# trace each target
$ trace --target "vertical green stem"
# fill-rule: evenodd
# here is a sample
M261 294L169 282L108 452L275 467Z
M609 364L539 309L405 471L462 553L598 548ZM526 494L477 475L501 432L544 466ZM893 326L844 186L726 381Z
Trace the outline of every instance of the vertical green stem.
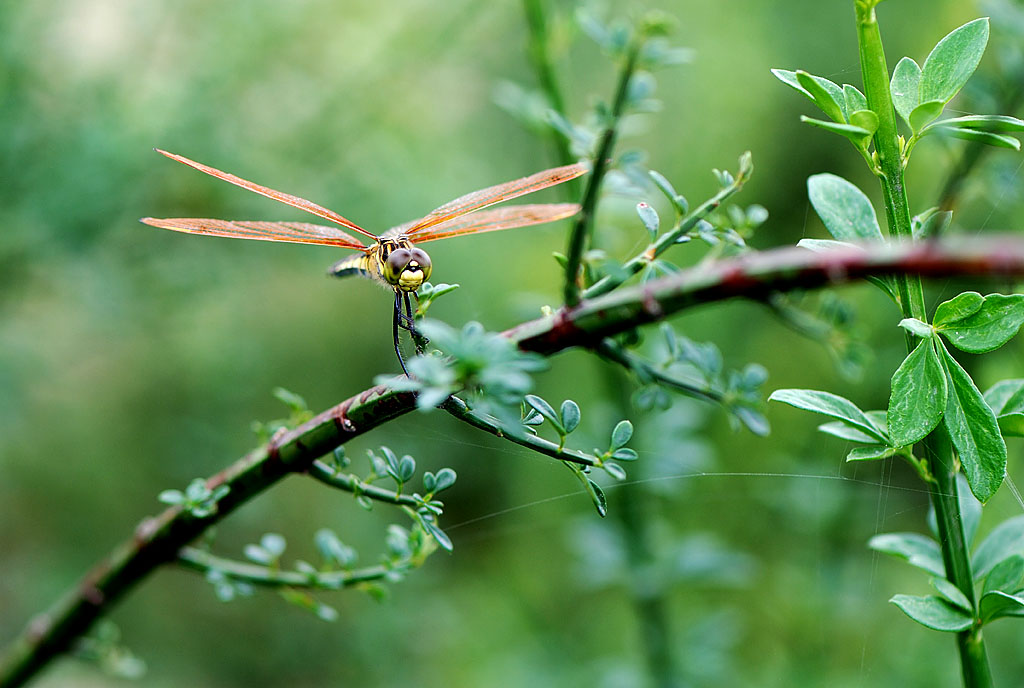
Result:
M878 116L879 125L874 138L875 151L878 157L890 237L908 241L912 239L910 211L904 180L902 154L889 85L889 75L874 7L878 0L855 0L859 48L866 96L869 106ZM973 577L957 494L956 462L950 439L943 424L923 440L923 454L929 462L935 481L929 485L931 500L936 512L941 550L948 578L975 604ZM964 684L970 688L993 686L980 626L957 634ZM904 316L928 321L921 280L915 276L897 276L896 280ZM908 347L913 344L908 337Z
M601 182L615 144L618 123L623 114L627 99L629 83L636 67L643 41L643 36L636 34L627 49L611 110L594 159L593 166L581 204L581 211L571 233L567 255L564 300L567 306L572 307L580 302L580 291L579 276L583 253L592 231Z

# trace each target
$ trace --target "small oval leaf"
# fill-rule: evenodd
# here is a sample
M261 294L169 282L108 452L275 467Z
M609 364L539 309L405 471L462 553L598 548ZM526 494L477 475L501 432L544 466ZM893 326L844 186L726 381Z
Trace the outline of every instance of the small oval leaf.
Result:
M910 113L919 105L919 92L921 69L914 60L908 57L903 57L897 64L894 70L890 84L890 91L895 108L902 118L909 124Z
M611 448L614 450L623 447L631 438L633 434L633 427L631 422L627 420L622 420L614 427L611 437Z
M973 616L954 606L942 598L935 596L920 597L907 595L896 595L889 601L897 606L913 620L931 629L946 632L958 632L968 629L973 623Z
M883 237L874 209L866 195L853 184L839 176L827 173L810 176L807 183L809 198L813 207L832 236L838 241L882 241Z
M565 400L561 406L560 411L561 421L565 430L566 434L572 433L579 425L581 418L581 414L579 406L573 400Z
M920 92L920 102L935 100L947 102L954 97L974 72L984 52L989 36L989 23L987 18L981 18L970 22L952 31L939 42L927 57L921 71Z

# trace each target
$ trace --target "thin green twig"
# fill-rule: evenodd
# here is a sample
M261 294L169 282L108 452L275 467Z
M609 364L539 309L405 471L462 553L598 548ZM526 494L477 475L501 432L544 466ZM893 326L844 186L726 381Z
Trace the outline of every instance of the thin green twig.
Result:
M409 506L415 508L420 506L421 502L412 496L398 493L398 492L363 482L355 474L343 473L328 465L323 459L314 461L307 471L310 476L319 481L330 486L353 494L357 496L365 496L370 499L386 503Z
M473 411L459 397L451 396L439 407L458 419L495 436L553 458L585 466L595 467L600 465L600 461L595 457L571 448L561 447L557 444L526 432L513 432L497 419L491 416Z
M206 574L212 571L222 572L229 580L272 588L285 587L303 589L336 590L362 583L385 579L396 571L405 571L415 567L417 563L412 561L394 566L379 565L346 571L342 570L310 573L293 570L276 570L265 566L217 556L195 547L186 547L179 551L177 562L183 566Z
M641 378L645 378L676 390L687 396L727 406L724 396L707 385L700 385L692 383L672 375L666 371L636 354L627 350L611 339L605 339L596 346L595 351L604 358L638 374Z
M662 234L642 252L629 260L613 275L607 275L583 291L583 298L591 298L605 294L613 290L633 275L637 274L646 266L678 242L681 237L694 228L709 214L720 206L726 200L740 191L753 172L752 156L747 152L740 158L739 169L732 183L720 189L717 193L686 215L670 230Z
M564 298L566 306L572 307L578 304L581 298L580 271L583 252L591 240L598 198L603 177L610 160L615 143L619 123L625 109L630 81L635 70L643 42L641 37L635 35L626 52L626 56L620 73L614 101L594 159L593 168L588 180L581 203L581 210L571 231L566 258Z

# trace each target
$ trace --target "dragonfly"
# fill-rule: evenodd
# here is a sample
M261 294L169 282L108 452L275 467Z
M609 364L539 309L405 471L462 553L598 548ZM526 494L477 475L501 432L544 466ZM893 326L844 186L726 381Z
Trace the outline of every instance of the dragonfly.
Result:
M235 221L205 218L142 218L141 222L155 227L199 235L332 246L359 251L332 264L327 274L337 277L356 275L371 279L394 291L393 328L394 348L403 371L409 375L400 347L399 330L406 330L412 335L417 351L421 352L420 338L416 332L410 294L418 300L417 292L432 272L432 260L419 244L452 237L535 225L564 219L579 213L580 205L572 203L490 206L563 183L589 172L588 164L580 163L557 167L470 193L442 205L421 218L402 224L376 235L333 211L303 198L271 189L173 153L157 149L158 153L222 180L310 213L337 225L327 226L303 222Z

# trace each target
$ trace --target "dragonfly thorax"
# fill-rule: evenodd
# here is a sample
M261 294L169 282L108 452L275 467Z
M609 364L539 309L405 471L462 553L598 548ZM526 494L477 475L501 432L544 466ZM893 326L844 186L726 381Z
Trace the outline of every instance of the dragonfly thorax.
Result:
M384 239L380 240L377 251L377 265L381 278L398 291L405 292L416 292L429 277L431 270L431 260L426 252L412 245L410 241L404 237L397 239Z

